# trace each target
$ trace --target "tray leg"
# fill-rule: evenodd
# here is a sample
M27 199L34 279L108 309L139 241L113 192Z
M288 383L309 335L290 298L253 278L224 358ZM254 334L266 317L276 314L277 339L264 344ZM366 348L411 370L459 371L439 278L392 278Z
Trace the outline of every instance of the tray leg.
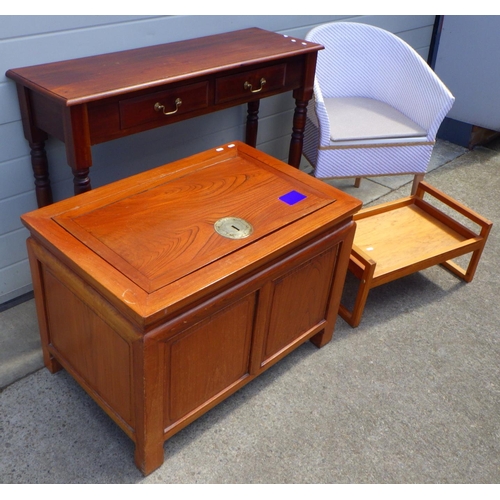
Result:
M417 191L418 186L421 181L423 181L425 174L416 174L414 177L413 183L412 184L411 195L415 195Z
M479 262L484 246L485 240L483 240L483 245L478 249L472 252L472 255L466 270L451 260L446 261L441 264L444 267L462 279L467 282L471 282L475 274L477 266Z
M372 287L372 281L376 265L375 261L368 261L364 259L358 259L351 254L351 259L349 269L355 276L359 278L360 282L355 301L352 311L350 311L341 303L339 309L339 314L353 329L359 325L367 299L369 291Z
M451 260L440 263L446 268L467 282L472 281L479 261L490 231L492 226L492 222L455 200L436 188L423 181L419 183L415 198L421 202L424 202L424 196L426 193L438 200L476 224L481 228L480 232L476 239L478 244L473 247L472 255L466 270ZM443 218L445 215L438 212Z

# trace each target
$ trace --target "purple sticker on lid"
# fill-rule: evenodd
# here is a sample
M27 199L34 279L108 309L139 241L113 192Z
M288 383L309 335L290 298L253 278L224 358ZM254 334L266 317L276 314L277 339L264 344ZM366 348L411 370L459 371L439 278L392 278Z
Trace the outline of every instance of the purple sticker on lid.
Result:
M293 205L306 198L306 195L303 194L294 190L293 190L278 198L282 201L288 204L289 205Z

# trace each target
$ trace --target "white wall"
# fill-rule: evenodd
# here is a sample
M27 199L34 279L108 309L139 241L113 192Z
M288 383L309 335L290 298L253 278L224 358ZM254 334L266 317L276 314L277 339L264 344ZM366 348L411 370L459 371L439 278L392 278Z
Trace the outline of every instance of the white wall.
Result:
M36 203L28 144L23 135L14 83L4 76L8 69L197 37L255 26L301 38L315 25L342 19L373 24L398 34L426 58L431 38L434 16L274 16L0 16L0 304L32 290L25 246L27 231L21 224L19 215L36 208ZM243 140L246 106L241 106L92 147L93 165L90 172L93 187L202 151L232 140ZM258 148L283 160L287 159L294 103L290 93L262 100L261 104L258 141ZM52 137L46 142L54 199L58 200L71 196L73 192L71 169L66 165L64 144Z
M500 47L500 16L496 15L480 16L452 16L446 15L444 17L435 69L437 74L454 95L456 99L453 107L447 116L455 120L493 130L500 131L500 101L499 97L500 79L500 65L499 61Z

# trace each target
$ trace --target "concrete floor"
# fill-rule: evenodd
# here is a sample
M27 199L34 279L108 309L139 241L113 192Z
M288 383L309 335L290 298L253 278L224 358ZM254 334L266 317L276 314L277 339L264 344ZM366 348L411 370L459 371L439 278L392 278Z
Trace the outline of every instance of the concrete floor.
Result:
M498 228L494 225L473 282L467 285L440 267L434 267L372 290L360 326L353 330L339 317L333 342L319 350L307 343L223 403L165 442L165 464L145 479L133 465L133 444L125 435L63 370L52 376L43 366L33 299L0 312L0 483L413 483L500 483L500 313L498 293L499 277L497 252L500 248ZM499 221L500 142L470 151L440 140L434 150L427 181L493 221ZM367 206L409 195L411 176L364 180L357 190L348 179L331 183L361 199Z

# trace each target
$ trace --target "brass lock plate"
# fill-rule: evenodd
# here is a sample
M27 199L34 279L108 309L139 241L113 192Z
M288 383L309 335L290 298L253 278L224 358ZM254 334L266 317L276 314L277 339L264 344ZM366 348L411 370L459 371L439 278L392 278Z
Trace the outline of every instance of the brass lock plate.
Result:
M226 238L233 239L242 239L247 237L251 235L253 231L253 226L247 221L241 218L235 217L225 217L220 219L215 222L214 227L215 231L220 235Z

